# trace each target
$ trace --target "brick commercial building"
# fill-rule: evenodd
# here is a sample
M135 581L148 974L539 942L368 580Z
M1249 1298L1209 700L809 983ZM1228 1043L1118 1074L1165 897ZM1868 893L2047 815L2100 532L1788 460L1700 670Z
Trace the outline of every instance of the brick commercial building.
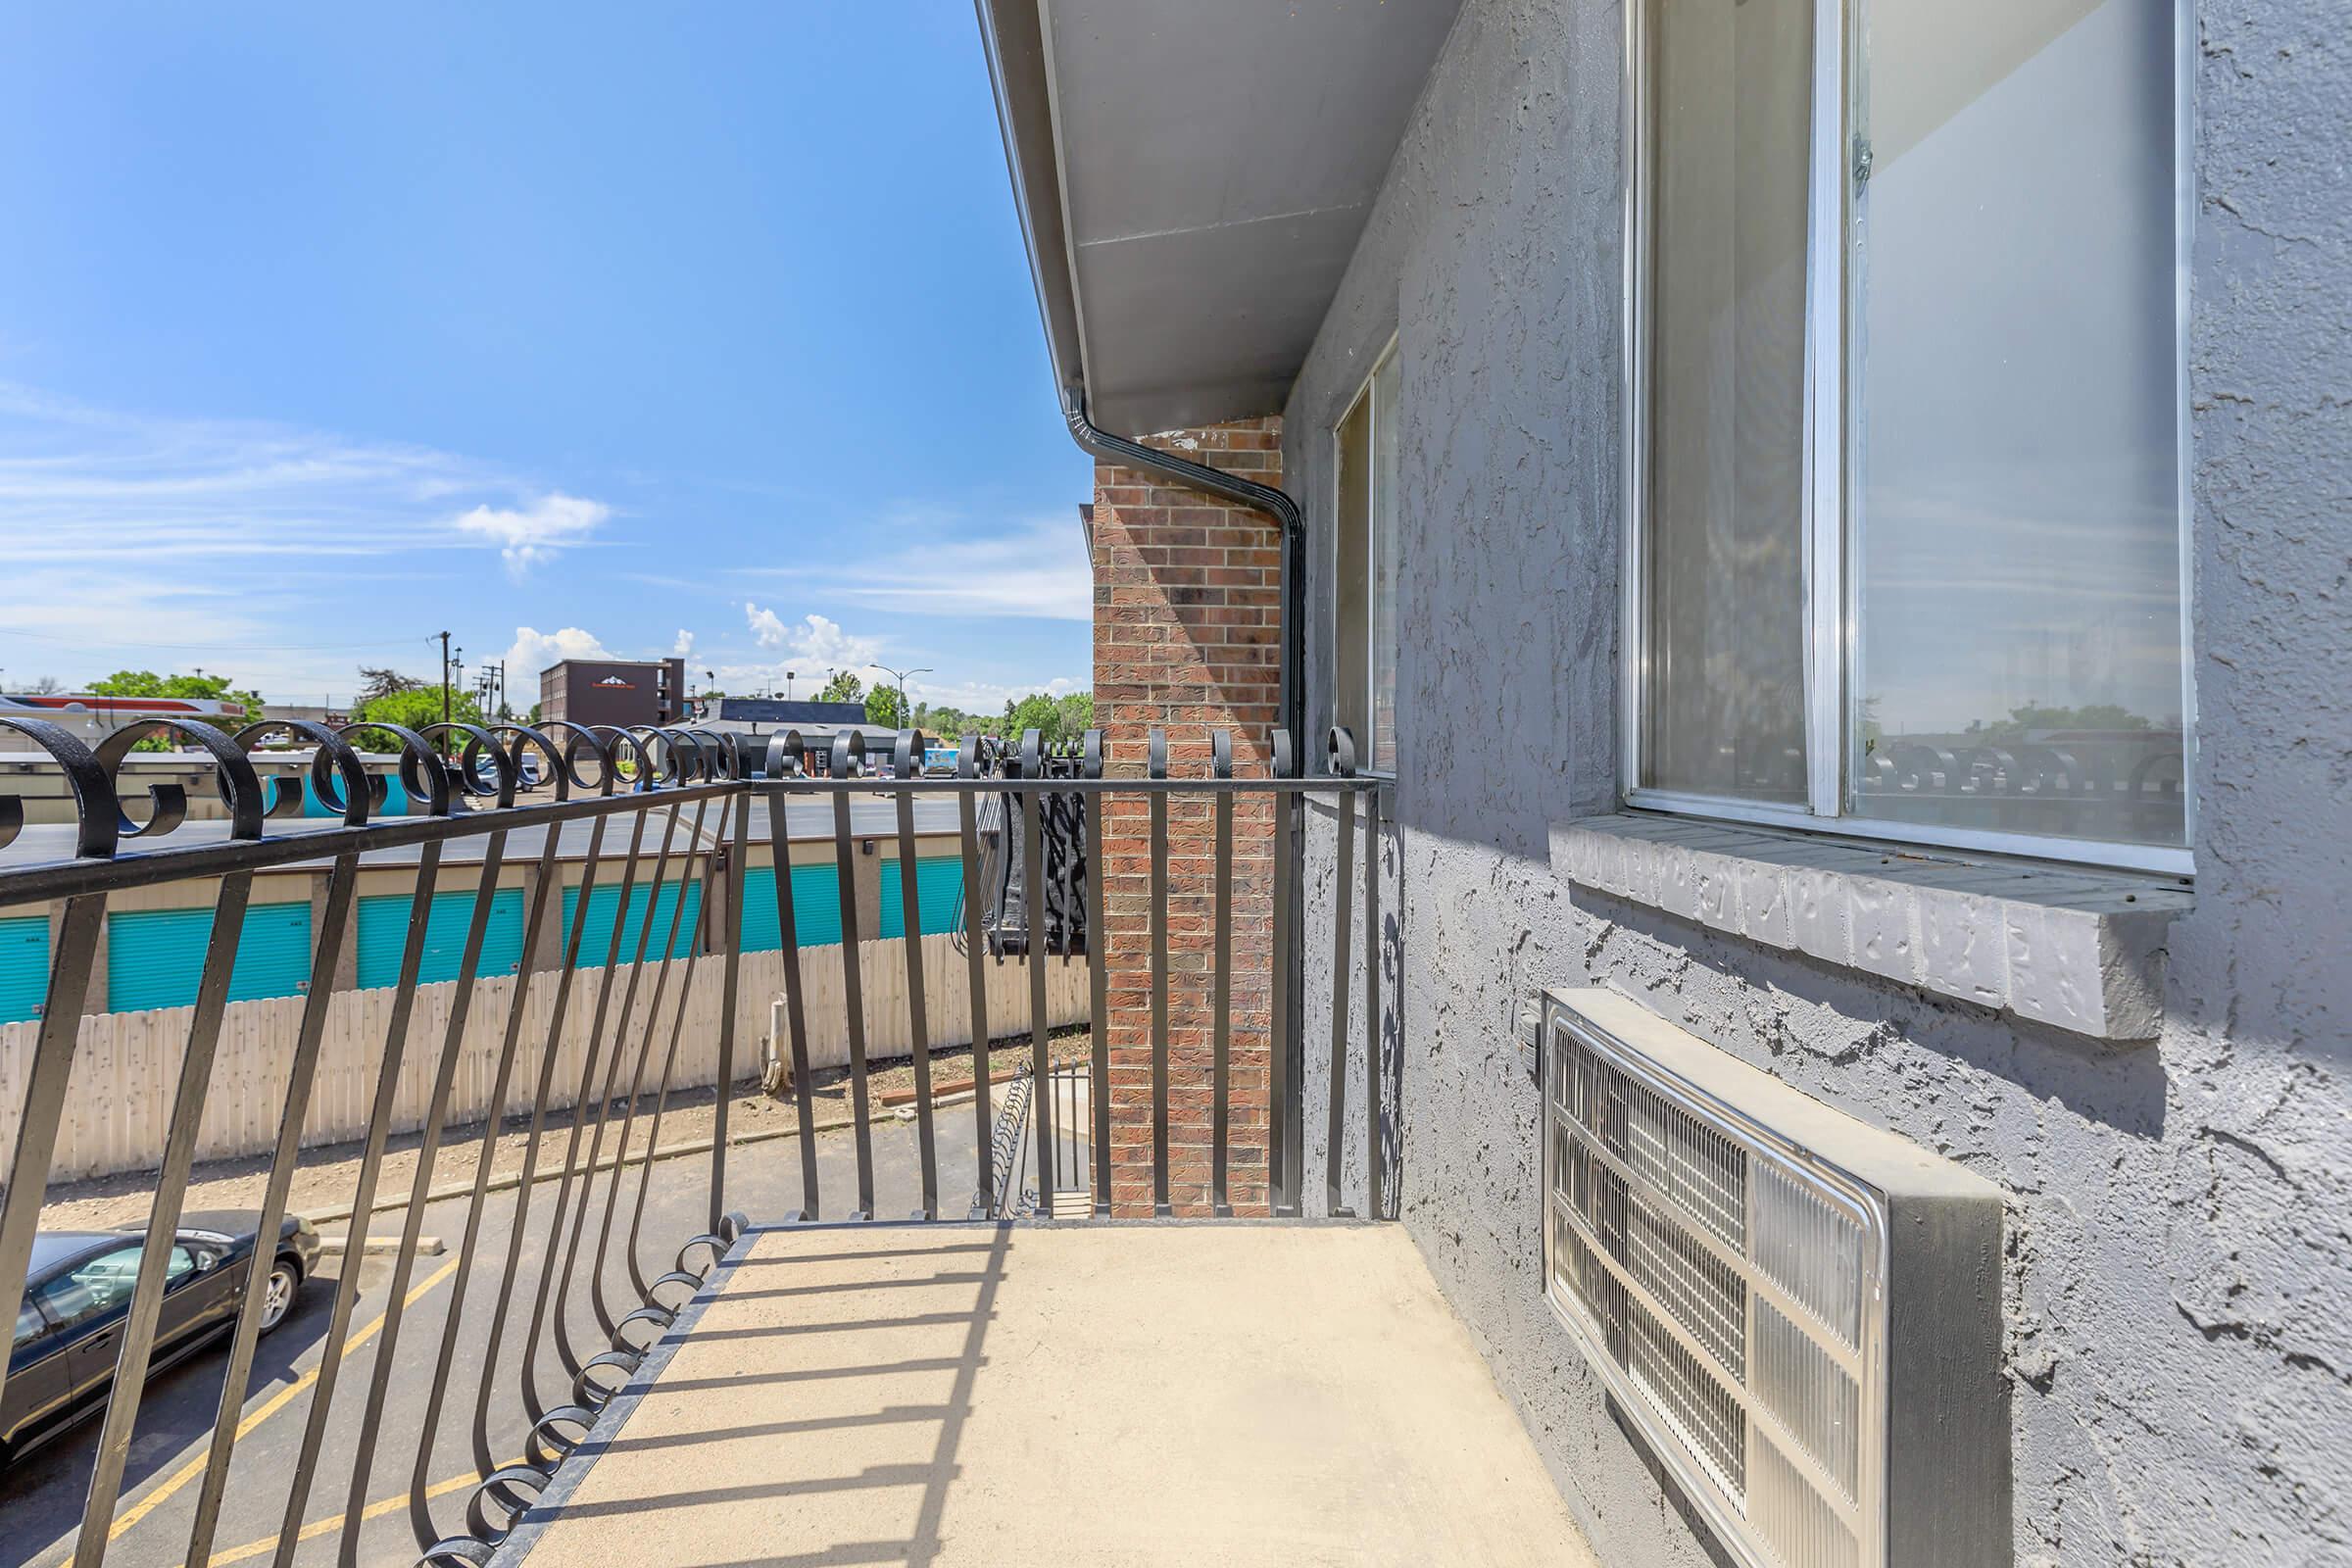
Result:
M676 658L655 662L565 660L541 672L541 711L543 720L623 727L681 723L688 717L684 660Z
M1145 773L1151 730L1165 732L1171 776L1208 776L1215 729L1232 730L1235 774L1264 776L1270 764L1266 746L1279 710L1280 550L1272 523L1255 511L1133 468L1098 462L1090 534L1096 602L1093 669L1096 714L1111 775ZM1111 1072L1112 1200L1115 1214L1149 1214L1152 1207L1152 998L1150 933L1151 825L1146 801L1113 799L1104 815L1103 945ZM1172 802L1169 824L1169 1120L1171 1206L1179 1213L1206 1211L1211 1174L1214 807L1200 797ZM1231 1050L1232 1202L1238 1213L1264 1210L1272 904L1272 803L1262 795L1236 801ZM1154 437L1148 444L1268 485L1281 484L1280 420L1269 417Z

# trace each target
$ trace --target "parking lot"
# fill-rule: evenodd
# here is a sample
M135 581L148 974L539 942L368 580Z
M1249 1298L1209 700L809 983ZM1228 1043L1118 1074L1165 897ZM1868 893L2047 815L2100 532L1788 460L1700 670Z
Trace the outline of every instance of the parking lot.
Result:
M526 1429L518 1353L548 1248L555 1183L542 1179L532 1194L519 1256L518 1285L499 1365L481 1361L514 1231L516 1192L491 1193L470 1268L460 1257L467 1205L462 1198L427 1204L421 1231L444 1240L445 1251L413 1260L371 1465L354 1482L362 1416L384 1332L394 1258L327 1256L285 1324L260 1344L211 1560L219 1565L273 1558L317 1389L339 1270L357 1265L360 1290L299 1527L295 1562L327 1564L354 1507L361 1514L359 1562L408 1565L417 1556L408 1506L420 1435L453 1301L464 1296L439 1429L426 1453L424 1499L441 1534L460 1534L475 1472L471 1417L485 1376L490 1384L488 1437L496 1461L517 1458ZM184 1561L226 1356L209 1348L150 1381L135 1431L107 1560L126 1568L171 1568ZM0 1568L62 1564L72 1555L99 1424L92 1418L0 1473ZM678 1243L704 1230L708 1156L665 1159L652 1166L640 1257L650 1276L671 1266ZM727 1168L727 1204L760 1222L802 1207L797 1147L781 1138L734 1150ZM916 1132L910 1123L884 1120L873 1131L877 1214L904 1217L921 1202ZM942 1211L959 1215L968 1203L975 1158L974 1127L967 1111L938 1118ZM611 1175L598 1176L567 1314L583 1355L605 1348L585 1287ZM819 1182L828 1218L853 1207L857 1169L851 1133L819 1134ZM637 1303L620 1251L639 1179L632 1166L619 1187L620 1219L603 1274L616 1314ZM538 1348L538 1387L548 1403L564 1401L569 1383L549 1334ZM370 1234L397 1234L402 1215L378 1213Z

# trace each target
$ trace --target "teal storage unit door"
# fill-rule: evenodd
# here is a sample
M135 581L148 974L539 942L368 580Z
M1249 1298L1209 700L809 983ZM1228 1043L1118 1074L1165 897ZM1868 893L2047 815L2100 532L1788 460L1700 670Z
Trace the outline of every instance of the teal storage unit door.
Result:
M960 857L926 857L916 860L916 886L921 933L928 935L955 931L957 903L963 881ZM902 880L899 863L895 858L882 862L880 881L880 937L894 940L905 936Z
M389 987L399 984L412 898L395 894L360 899L357 925L357 984L362 990ZM418 974L419 984L457 979L477 893L461 890L435 894L427 918L425 944ZM519 970L522 955L524 894L518 887L495 891L475 977L512 975Z
M195 1003L216 911L209 907L115 913L108 916L108 1010L119 1012L188 1005ZM309 901L249 905L231 973L230 1002L295 995L305 990L311 967Z
M49 949L49 919L44 915L0 917L0 1023L27 1020L38 1016L46 994Z
M836 867L829 864L808 864L790 867L796 931L801 947L838 945L841 939ZM743 908L743 952L774 951L781 946L775 900L775 879L772 867L756 867L745 875Z
M681 880L663 882L657 900L651 887L641 883L632 889L626 918L620 922L617 945L620 962L636 961L642 934L645 958L658 961L676 920L676 932L670 955L682 958L696 951L703 885L698 879L686 895L682 916L677 910ZM577 960L578 967L592 967L607 964L615 951L614 922L619 900L619 885L615 883L597 886L592 895ZM579 888L565 887L564 898L564 940L568 948L579 902ZM649 903L653 908L650 932L646 926Z

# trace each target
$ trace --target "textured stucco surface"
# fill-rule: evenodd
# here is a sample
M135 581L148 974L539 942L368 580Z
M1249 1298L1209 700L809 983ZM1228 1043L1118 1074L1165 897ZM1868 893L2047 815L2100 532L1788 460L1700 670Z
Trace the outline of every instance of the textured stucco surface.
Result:
M1537 1100L1511 1037L1515 1014L1541 985L1610 985L1819 1098L1917 1140L1993 1180L2011 1195L2007 1290L2020 1562L2299 1565L2352 1560L2352 34L2341 0L2202 0L2195 71L2200 121L2192 342L2195 662L2200 703L2196 907L2170 929L2163 1031L2152 1044L2113 1047L1764 946L1562 881L1547 862L1549 825L1612 806L1619 552L1620 11L1597 0L1470 0L1426 88L1349 272L1286 411L1286 469L1311 524L1310 710L1328 714L1331 426L1393 330L1401 334L1399 770L1383 894L1385 1036L1400 1076L1401 1213L1606 1561L1694 1565L1707 1555L1618 1430L1539 1295ZM1320 1200L1329 1048L1329 951L1316 939L1306 961L1308 1195ZM1330 811L1312 814L1309 910L1331 907ZM1349 1190L1360 1195L1361 1055L1347 1070Z

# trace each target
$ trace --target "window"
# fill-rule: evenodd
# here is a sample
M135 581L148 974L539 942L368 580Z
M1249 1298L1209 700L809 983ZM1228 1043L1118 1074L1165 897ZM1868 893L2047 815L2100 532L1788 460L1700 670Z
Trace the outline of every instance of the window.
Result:
M1629 10L1634 164L1629 214L1627 787L1634 804L2166 870L2187 870L2189 701L2183 620L2182 0L1650 0Z
M1357 740L1359 766L1384 774L1395 770L1397 446L1394 416L1399 381L1396 345L1392 342L1336 430L1336 564L1337 607L1333 670L1333 722L1349 728Z

